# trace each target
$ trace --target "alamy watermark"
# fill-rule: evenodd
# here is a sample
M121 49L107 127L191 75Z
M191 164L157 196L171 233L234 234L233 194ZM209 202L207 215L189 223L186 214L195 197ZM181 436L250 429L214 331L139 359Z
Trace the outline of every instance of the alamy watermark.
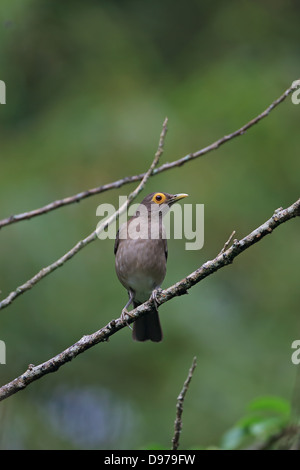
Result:
M300 104L300 80L297 80L293 82L292 86L293 88L297 88L292 94L291 99L293 104L297 105Z
M4 81L2 80L0 80L0 104L6 104L6 86ZM4 341L0 340L0 365L2 364L6 364L6 346Z
M2 80L0 80L0 104L6 104L6 86L4 81Z
M164 238L185 239L185 250L200 250L204 244L204 204L187 204L177 203L170 208L165 204L161 204L158 209L156 204L151 211L146 206L139 204L132 204L126 213L122 214L119 219L112 222L105 230L99 231L97 235L99 239L115 239L118 228L128 221L139 209L136 216L127 227L127 229L119 232L120 238L141 239L153 239ZM97 225L97 230L110 217L115 213L116 209L112 204L105 203L98 206L96 212L97 216L103 217ZM127 200L127 196L119 196L119 208ZM163 232L159 221L162 216L165 230Z
M0 364L6 364L6 346L4 341L0 340Z
M292 353L291 360L293 364L298 365L300 362L300 340L294 340L291 346L292 349L294 349L296 350Z

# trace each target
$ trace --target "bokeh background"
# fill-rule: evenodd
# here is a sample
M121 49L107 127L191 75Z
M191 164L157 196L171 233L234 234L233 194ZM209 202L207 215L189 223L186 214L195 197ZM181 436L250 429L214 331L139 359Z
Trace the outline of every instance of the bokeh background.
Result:
M59 0L2 0L0 7L0 77L7 85L7 104L0 107L0 218L40 207L50 202L146 170L155 154L163 120L168 115L169 123L162 163L182 157L237 129L262 111L299 77L299 2L289 0L235 1L191 0L187 2L122 0L63 2ZM242 416L250 400L269 394L297 403L297 367L291 363L291 342L300 338L299 303L299 220L292 220L236 259L234 263L194 287L189 295L172 300L159 309L165 337L161 344L133 342L128 327L114 336L108 343L96 346L56 372L30 385L27 389L0 403L0 445L2 449L132 449L152 447L170 448L174 424L176 399L195 355L198 363L185 403L181 449L218 445L223 434ZM201 251L185 251L183 240L169 240L168 272L163 287L171 285L217 254L234 228L240 239L270 217L276 208L288 206L299 198L299 107L288 99L250 131L204 157L151 179L139 200L151 191L189 192L189 204L205 204L205 244ZM0 339L6 342L7 364L0 366L1 386L22 373L30 363L39 364L65 349L85 334L92 333L118 316L128 297L114 272L113 240L94 242L0 313ZM135 185L128 185L38 217L0 230L0 280L1 298L64 253L93 230L97 224L96 207L104 202L116 205L120 195L126 195Z

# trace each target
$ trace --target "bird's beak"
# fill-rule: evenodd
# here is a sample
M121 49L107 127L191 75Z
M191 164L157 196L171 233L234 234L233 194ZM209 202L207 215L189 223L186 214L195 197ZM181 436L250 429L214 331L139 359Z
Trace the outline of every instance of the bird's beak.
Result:
M172 197L168 202L169 205L171 205L180 200L186 197L188 197L188 194L182 193L178 194L177 194L173 196Z

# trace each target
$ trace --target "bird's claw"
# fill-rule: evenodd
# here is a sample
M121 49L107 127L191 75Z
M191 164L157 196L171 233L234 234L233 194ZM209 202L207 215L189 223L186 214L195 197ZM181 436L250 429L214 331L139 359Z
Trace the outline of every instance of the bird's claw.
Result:
M154 301L155 307L158 308L157 295L161 293L162 291L162 289L160 288L158 288L154 290L153 289L150 299Z
M127 324L126 325L131 329L133 328L128 324L128 323L126 319L126 316L130 316L128 317L133 318L133 317L130 313L126 308L124 308L123 307L122 312L120 317L122 322Z

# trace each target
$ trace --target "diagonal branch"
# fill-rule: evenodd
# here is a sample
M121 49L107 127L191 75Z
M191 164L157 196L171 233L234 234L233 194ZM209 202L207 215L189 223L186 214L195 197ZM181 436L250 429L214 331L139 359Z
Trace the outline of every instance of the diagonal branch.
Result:
M240 240L235 240L231 246L217 255L215 259L208 261L196 270L180 281L157 294L155 301L159 306L177 296L185 294L190 288L198 283L203 279L219 270L221 268L231 264L238 255L268 235L281 224L297 216L300 216L300 198L295 203L285 209L280 208L276 210L271 218ZM137 318L149 312L153 307L153 300L149 300L133 310L126 316L124 320L120 318L114 320L98 331L89 335L84 336L77 342L57 355L42 364L35 366L31 364L24 373L10 382L0 388L0 401L5 399L21 390L25 388L31 383L39 379L45 375L58 370L62 366L80 354L99 343L107 341L109 337L132 322Z
M81 240L71 249L56 261L41 270L33 277L10 293L7 297L0 302L0 310L6 307L10 304L20 295L30 289L42 279L49 274L61 266L69 260L83 248L95 240L96 240L100 232L107 228L112 222L120 217L120 215L124 213L129 205L137 196L141 192L152 173L159 160L163 150L164 141L167 130L167 117L163 124L162 132L160 136L158 148L153 161L149 169L144 175L142 180L133 192L130 193L127 199L119 208L119 209L103 222L97 226L97 227L92 233L82 240Z
M88 190L79 193L75 195L52 202L38 209L10 216L0 221L0 229L5 226L24 220L27 220L40 215L44 214L61 207L74 203L79 202L84 199L97 194L113 189L119 188L126 184L142 180L145 175L145 173L137 175L129 176L111 183L107 184ZM263 112L234 132L224 136L208 146L202 149L169 163L166 163L153 171L153 176L173 168L181 166L190 161L200 157L219 147L226 142L227 142L238 136L242 135L250 128L264 118L268 116L270 112L287 98L300 84L300 80L296 80L292 84L283 94L266 108Z

